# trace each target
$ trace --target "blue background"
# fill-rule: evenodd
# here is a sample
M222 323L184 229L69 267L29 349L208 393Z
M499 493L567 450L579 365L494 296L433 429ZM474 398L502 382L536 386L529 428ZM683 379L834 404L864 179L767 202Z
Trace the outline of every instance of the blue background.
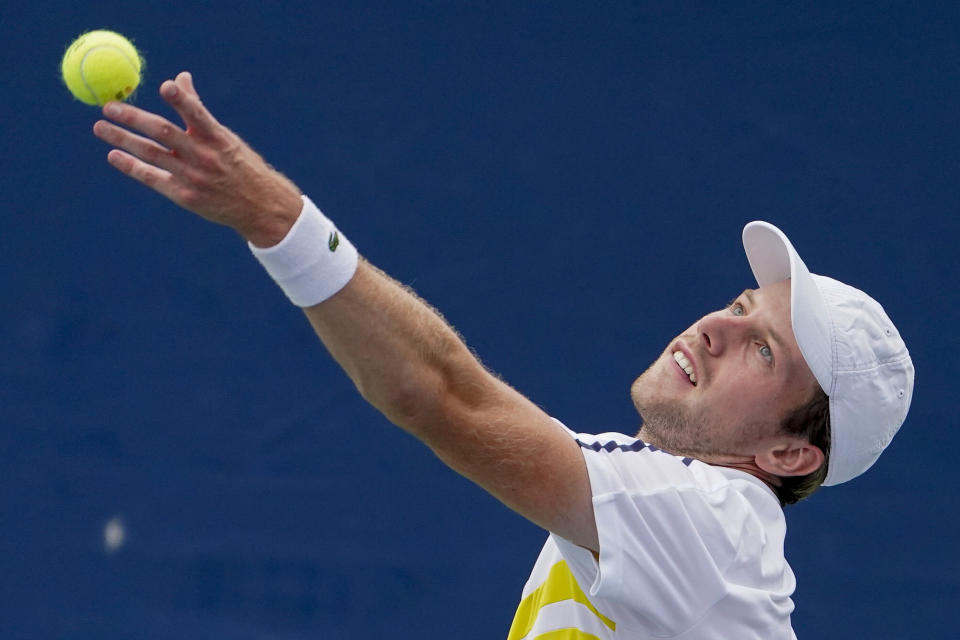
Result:
M36 2L4 6L0 44L4 73L0 290L0 634L5 638L503 638L544 534L435 461L427 450L367 407L234 234L199 221L111 169L90 130L98 112L73 100L59 81L59 56L79 32L104 26L131 36L148 62L135 104L173 116L156 94L161 81L189 68L209 108L312 196L369 258L441 309L488 366L577 431L635 431L638 421L627 394L630 381L689 323L753 283L738 240L742 224L758 217L782 226L811 268L868 290L886 306L914 355L918 376L912 411L900 435L868 475L788 509L788 556L798 577L794 623L799 638L954 638L960 587L955 490L957 334L960 13L955 2L763 3L273 2L136 3L105 0L96 3ZM124 522L127 542L112 553L104 549L104 525L114 517Z

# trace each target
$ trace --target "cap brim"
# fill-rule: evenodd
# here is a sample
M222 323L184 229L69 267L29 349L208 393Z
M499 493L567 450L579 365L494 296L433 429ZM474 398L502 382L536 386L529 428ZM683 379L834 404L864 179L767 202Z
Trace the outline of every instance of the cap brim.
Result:
M744 250L757 283L760 287L789 279L791 283L791 321L795 337L804 359L824 391L830 396L832 381L832 346L829 327L829 310L818 287L806 266L786 236L776 227L766 222L754 221L744 227L742 235Z

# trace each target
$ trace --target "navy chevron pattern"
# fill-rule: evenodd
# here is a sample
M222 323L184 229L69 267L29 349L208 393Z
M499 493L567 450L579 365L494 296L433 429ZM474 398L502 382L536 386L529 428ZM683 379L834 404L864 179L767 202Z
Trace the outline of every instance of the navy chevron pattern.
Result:
M596 441L589 443L583 441L578 438L575 440L580 447L598 452L602 451L611 452L618 449L625 452L639 452L646 449L652 452L662 451L657 447L637 439L632 444L622 444L612 440L603 443ZM684 465L689 466L694 460L688 457L684 457L680 459Z

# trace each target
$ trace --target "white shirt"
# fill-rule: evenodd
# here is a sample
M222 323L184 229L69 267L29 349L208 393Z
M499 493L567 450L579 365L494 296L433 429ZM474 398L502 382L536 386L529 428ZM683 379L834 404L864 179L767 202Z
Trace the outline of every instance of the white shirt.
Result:
M795 640L790 621L795 578L784 556L785 518L775 494L760 480L744 472L674 456L621 433L577 434L567 430L579 443L587 465L600 546L599 563L592 552L551 533L525 587L508 640L586 640L666 638L688 640Z

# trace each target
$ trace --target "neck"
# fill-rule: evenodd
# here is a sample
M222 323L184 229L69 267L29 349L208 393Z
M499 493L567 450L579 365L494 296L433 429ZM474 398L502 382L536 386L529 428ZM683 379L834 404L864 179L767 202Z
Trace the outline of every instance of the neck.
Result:
M728 463L724 463L705 461L716 466L720 466L740 470L756 477L765 483L776 493L776 488L781 486L781 478L760 468L752 461L745 463L734 462Z
M677 456L689 457L714 466L720 466L738 470L749 474L761 480L775 492L777 487L781 486L781 479L774 474L762 469L757 465L754 457L743 455L708 454L703 452L696 452L680 450L667 446L663 446L658 440L642 428L636 437L662 450Z

